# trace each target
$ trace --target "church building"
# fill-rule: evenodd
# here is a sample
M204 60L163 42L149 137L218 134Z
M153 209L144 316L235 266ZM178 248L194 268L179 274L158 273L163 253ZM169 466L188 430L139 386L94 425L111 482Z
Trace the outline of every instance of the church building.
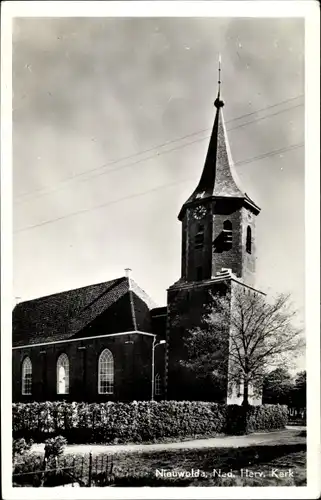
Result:
M13 401L71 400L76 401L118 401L162 399L220 401L241 404L242 394L227 384L223 390L215 391L215 387L196 380L192 373L180 365L185 356L184 337L189 330L200 325L210 299L210 294L231 292L240 287L245 291L260 293L255 287L256 218L261 210L242 189L234 169L223 117L223 103L219 89L215 104L215 119L201 178L195 190L183 205L178 216L182 226L181 277L168 290L167 306L158 307L132 279L128 271L125 276L106 282L19 303L13 310ZM258 405L261 401L250 395L249 402Z

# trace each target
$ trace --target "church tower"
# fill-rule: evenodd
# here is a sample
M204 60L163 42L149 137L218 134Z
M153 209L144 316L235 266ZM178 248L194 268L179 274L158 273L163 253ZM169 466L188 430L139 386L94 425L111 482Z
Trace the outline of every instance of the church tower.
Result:
M184 359L184 337L188 331L200 325L209 304L211 294L230 289L235 285L244 287L254 290L255 276L255 222L260 209L243 190L235 170L229 146L223 115L224 104L220 94L220 66L219 69L218 95L214 103L215 109L215 117L207 153L203 169L198 185L181 209L178 217L182 225L181 278L168 289L168 327L167 392L170 399L191 399L196 397L190 393L194 391L199 399L209 399L208 390L213 394L211 387L207 389L204 384L196 388L192 377L180 365L180 359ZM226 401L226 392L218 397Z

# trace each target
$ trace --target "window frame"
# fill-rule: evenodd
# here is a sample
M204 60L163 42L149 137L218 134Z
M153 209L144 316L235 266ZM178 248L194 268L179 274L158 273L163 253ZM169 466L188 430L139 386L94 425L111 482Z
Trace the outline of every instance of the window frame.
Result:
M64 395L69 394L69 387L70 389L69 378L70 366L69 359L68 355L65 353L61 353L58 358L57 360L56 367L56 391L58 395ZM64 368L64 391L60 391L60 374L59 372L60 368Z
M160 396L162 393L162 379L160 374L158 372L155 376L155 382L154 380L155 386L155 396Z
M21 394L25 396L32 395L32 364L31 360L29 356L26 356L23 361L22 364L21 385Z
M103 395L110 395L114 394L114 357L111 351L107 348L102 350L99 356L98 363L98 394ZM101 386L104 381L107 387L106 390L103 390ZM104 375L102 372L103 368L102 364L106 365L105 368L106 372ZM105 377L105 380L102 380L102 376ZM108 384L110 384L110 389L108 389ZM106 357L106 359L102 358Z

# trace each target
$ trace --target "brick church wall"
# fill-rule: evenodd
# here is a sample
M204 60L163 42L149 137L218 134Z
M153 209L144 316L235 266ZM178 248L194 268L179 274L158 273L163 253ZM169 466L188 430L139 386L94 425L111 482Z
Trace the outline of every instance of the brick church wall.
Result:
M129 334L127 335L118 335L100 338L91 338L70 342L56 343L39 346L13 349L13 401L32 401L57 400L62 399L78 401L139 400L151 399L151 357L153 336L138 334ZM109 348L114 357L114 395L98 395L98 358L104 348ZM58 357L61 353L66 353L69 359L69 381L70 389L68 395L58 395L56 388L56 365ZM31 358L32 366L32 377L33 383L31 396L22 396L21 391L22 360L27 356Z

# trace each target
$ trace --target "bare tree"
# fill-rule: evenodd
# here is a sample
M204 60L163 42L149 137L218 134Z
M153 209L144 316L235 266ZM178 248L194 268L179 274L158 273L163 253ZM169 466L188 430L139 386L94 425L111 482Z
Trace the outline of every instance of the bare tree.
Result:
M243 405L248 406L249 386L253 387L253 391L257 394L261 392L264 375L273 368L288 366L301 351L304 345L302 331L293 325L297 313L291 307L289 296L280 295L270 301L262 294L240 286L232 288L232 292L222 295L212 295L211 305L204 317L202 326L188 332L184 342L187 352L186 360L182 360L181 364L195 372L196 376L201 377L211 374L217 381L223 384L228 380L229 387L243 382Z

